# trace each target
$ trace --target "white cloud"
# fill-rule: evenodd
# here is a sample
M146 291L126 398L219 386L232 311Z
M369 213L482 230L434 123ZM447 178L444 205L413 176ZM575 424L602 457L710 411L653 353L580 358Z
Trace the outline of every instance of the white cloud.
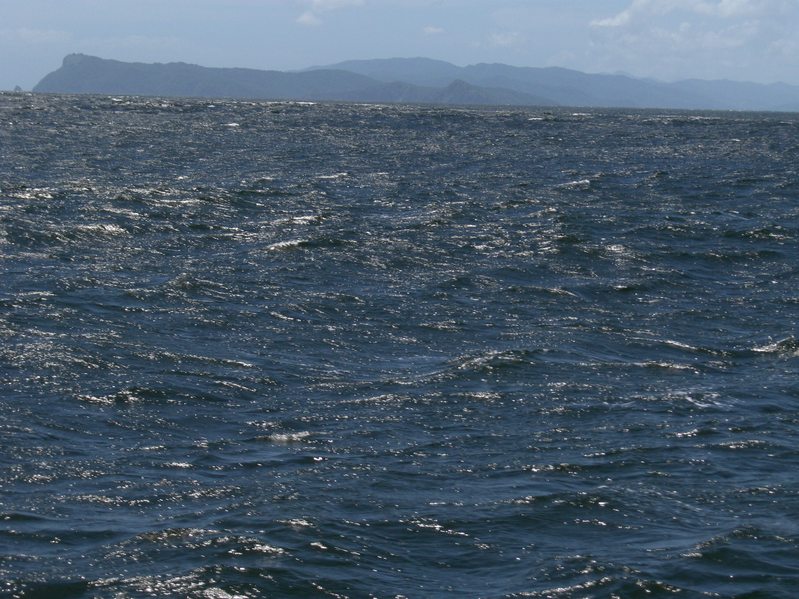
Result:
M590 22L593 56L599 70L624 70L667 80L686 77L717 78L775 80L796 47L795 23L799 17L799 0L628 0L626 8L620 12L601 16ZM765 65L755 72L755 64Z
M495 32L490 34L489 39L489 44L493 46L509 48L518 45L522 40L522 35L518 32Z
M606 27L611 28L628 26L634 22L675 13L683 13L730 19L738 17L759 15L766 14L781 5L783 0L633 0L629 7L615 15L592 21L591 26L596 27Z
M740 16L747 16L762 13L765 8L767 3L759 0L721 0L717 3L711 2L700 2L696 11L727 18L732 18Z
M444 33L445 31L443 28L435 26L430 25L423 27L423 33L427 35L436 35Z
M312 0L311 4L314 11L325 11L352 6L361 6L365 4L364 0Z
M366 0L307 0L303 3L308 7L297 19L297 23L307 26L318 26L322 24L322 20L321 15L326 12L350 7L363 6Z
M799 43L794 39L780 39L771 42L768 47L769 52L778 56L793 59L799 52Z
M180 38L171 36L151 36L133 34L115 38L89 39L85 42L96 45L104 50L107 49L126 49L141 50L146 52L150 52L157 56L158 51L167 50L172 50L181 47L183 42Z
M40 44L45 44L65 42L69 41L73 38L70 33L65 31L49 29L40 29L22 27L14 29L0 29L0 39L7 41L19 43Z
M613 16L607 18L595 20L591 22L591 25L595 27L611 27L609 28L621 27L629 24L635 15L643 9L649 4L649 0L634 0L633 4L623 11Z
M316 26L321 25L322 21L318 16L311 11L304 11L297 19L297 23L307 26Z

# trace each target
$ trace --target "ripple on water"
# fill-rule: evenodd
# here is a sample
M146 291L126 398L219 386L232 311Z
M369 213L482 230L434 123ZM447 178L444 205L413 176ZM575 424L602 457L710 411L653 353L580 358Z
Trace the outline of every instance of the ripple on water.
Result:
M796 146L788 116L556 110L542 111L29 95L0 95L0 110L26 140L0 166L0 411L0 487L0 595L49 597L470 596L532 597L698 595L790 597L796 585L796 331Z

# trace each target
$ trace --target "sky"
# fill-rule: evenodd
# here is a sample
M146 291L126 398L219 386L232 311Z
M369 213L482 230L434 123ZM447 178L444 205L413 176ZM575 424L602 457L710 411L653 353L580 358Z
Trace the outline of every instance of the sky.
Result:
M206 66L290 70L354 59L424 56L463 65L487 62L536 67L559 66L594 73L619 73L668 81L694 78L799 84L799 0L0 0L0 89L31 88L45 75L59 67L64 56L76 52L125 61L150 62L187 62Z

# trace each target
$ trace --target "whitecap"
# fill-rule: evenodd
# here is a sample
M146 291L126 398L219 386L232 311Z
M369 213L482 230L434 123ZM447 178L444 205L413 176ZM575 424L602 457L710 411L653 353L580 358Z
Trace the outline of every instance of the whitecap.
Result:
M97 223L93 224L79 225L77 228L79 231L104 235L115 235L128 233L127 231L118 225L107 223Z
M681 342L674 340L667 339L663 341L664 344L677 349L681 349L691 351L698 351L698 348L694 346Z
M268 251L277 251L289 249L299 247L308 242L304 239L295 239L293 240L289 240L277 242L269 245L266 249Z
M674 362L650 360L648 361L634 363L637 366L647 368L659 368L673 370L682 370L696 373L700 372L693 366L688 364L682 364Z
M11 194L11 196L17 199L32 200L49 200L54 198L54 196L48 188L30 188Z
M267 435L266 439L276 443L289 443L300 442L310 437L312 433L307 431L300 431L302 432L288 433L282 433Z
M304 215L300 216L296 216L278 219L272 223L276 225L289 224L295 224L299 225L310 224L318 222L322 219L319 215Z
M309 521L305 519L301 518L295 518L288 520L279 520L280 523L291 527L298 528L302 528L313 527L313 524Z
M781 340L765 345L753 348L753 351L758 353L777 354L784 354L792 356L799 356L799 342L793 337L788 337Z
M611 244L605 247L608 252L618 254L631 254L630 250L622 244Z
M213 587L203 590L200 596L206 599L248 599L248 595L231 594L224 590L220 588L216 587Z
M285 550L281 548L262 543L259 543L252 546L251 549L254 552L278 555L284 554Z
M555 187L565 189L584 188L590 186L592 180L588 179L580 179L571 181L561 184L555 186Z

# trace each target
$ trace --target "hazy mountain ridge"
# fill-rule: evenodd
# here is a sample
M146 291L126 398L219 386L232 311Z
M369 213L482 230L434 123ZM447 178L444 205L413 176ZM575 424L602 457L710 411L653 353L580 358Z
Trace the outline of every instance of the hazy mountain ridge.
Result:
M232 68L213 68L183 63L129 63L78 54L66 56L61 68L45 76L34 88L34 92L53 93L84 93L130 95L244 98L280 100L324 100L366 102L501 105L554 105L553 100L514 90L484 88L455 80L439 88L398 81L385 82L343 69L332 68L290 72Z
M427 58L355 60L293 72L236 68L213 68L183 63L130 63L73 53L65 58L61 67L43 78L34 88L35 92L167 96L218 97L286 100L320 100L392 103L416 103L482 105L518 105L701 109L770 110L799 110L799 86L725 81L688 80L668 83L619 75L589 74L557 67L537 68L484 63L463 67Z
M310 73L292 73L234 68L211 68L183 63L153 64L123 62L82 55L70 55L65 58L61 68L45 76L33 89L37 92L117 94L164 96L179 96L292 99L298 97L313 99L328 97L335 99L372 84L372 80L367 77L346 71L336 73L326 70Z
M536 68L484 63L460 67L442 61L420 58L406 59L382 59L346 61L316 69L338 69L365 75L383 81L399 80L417 84L444 86L455 80L461 80L476 86L498 87L549 98L553 103L573 106L763 110L799 110L799 87L782 83L764 84L723 80L687 80L669 83L617 74L590 74L558 67Z

